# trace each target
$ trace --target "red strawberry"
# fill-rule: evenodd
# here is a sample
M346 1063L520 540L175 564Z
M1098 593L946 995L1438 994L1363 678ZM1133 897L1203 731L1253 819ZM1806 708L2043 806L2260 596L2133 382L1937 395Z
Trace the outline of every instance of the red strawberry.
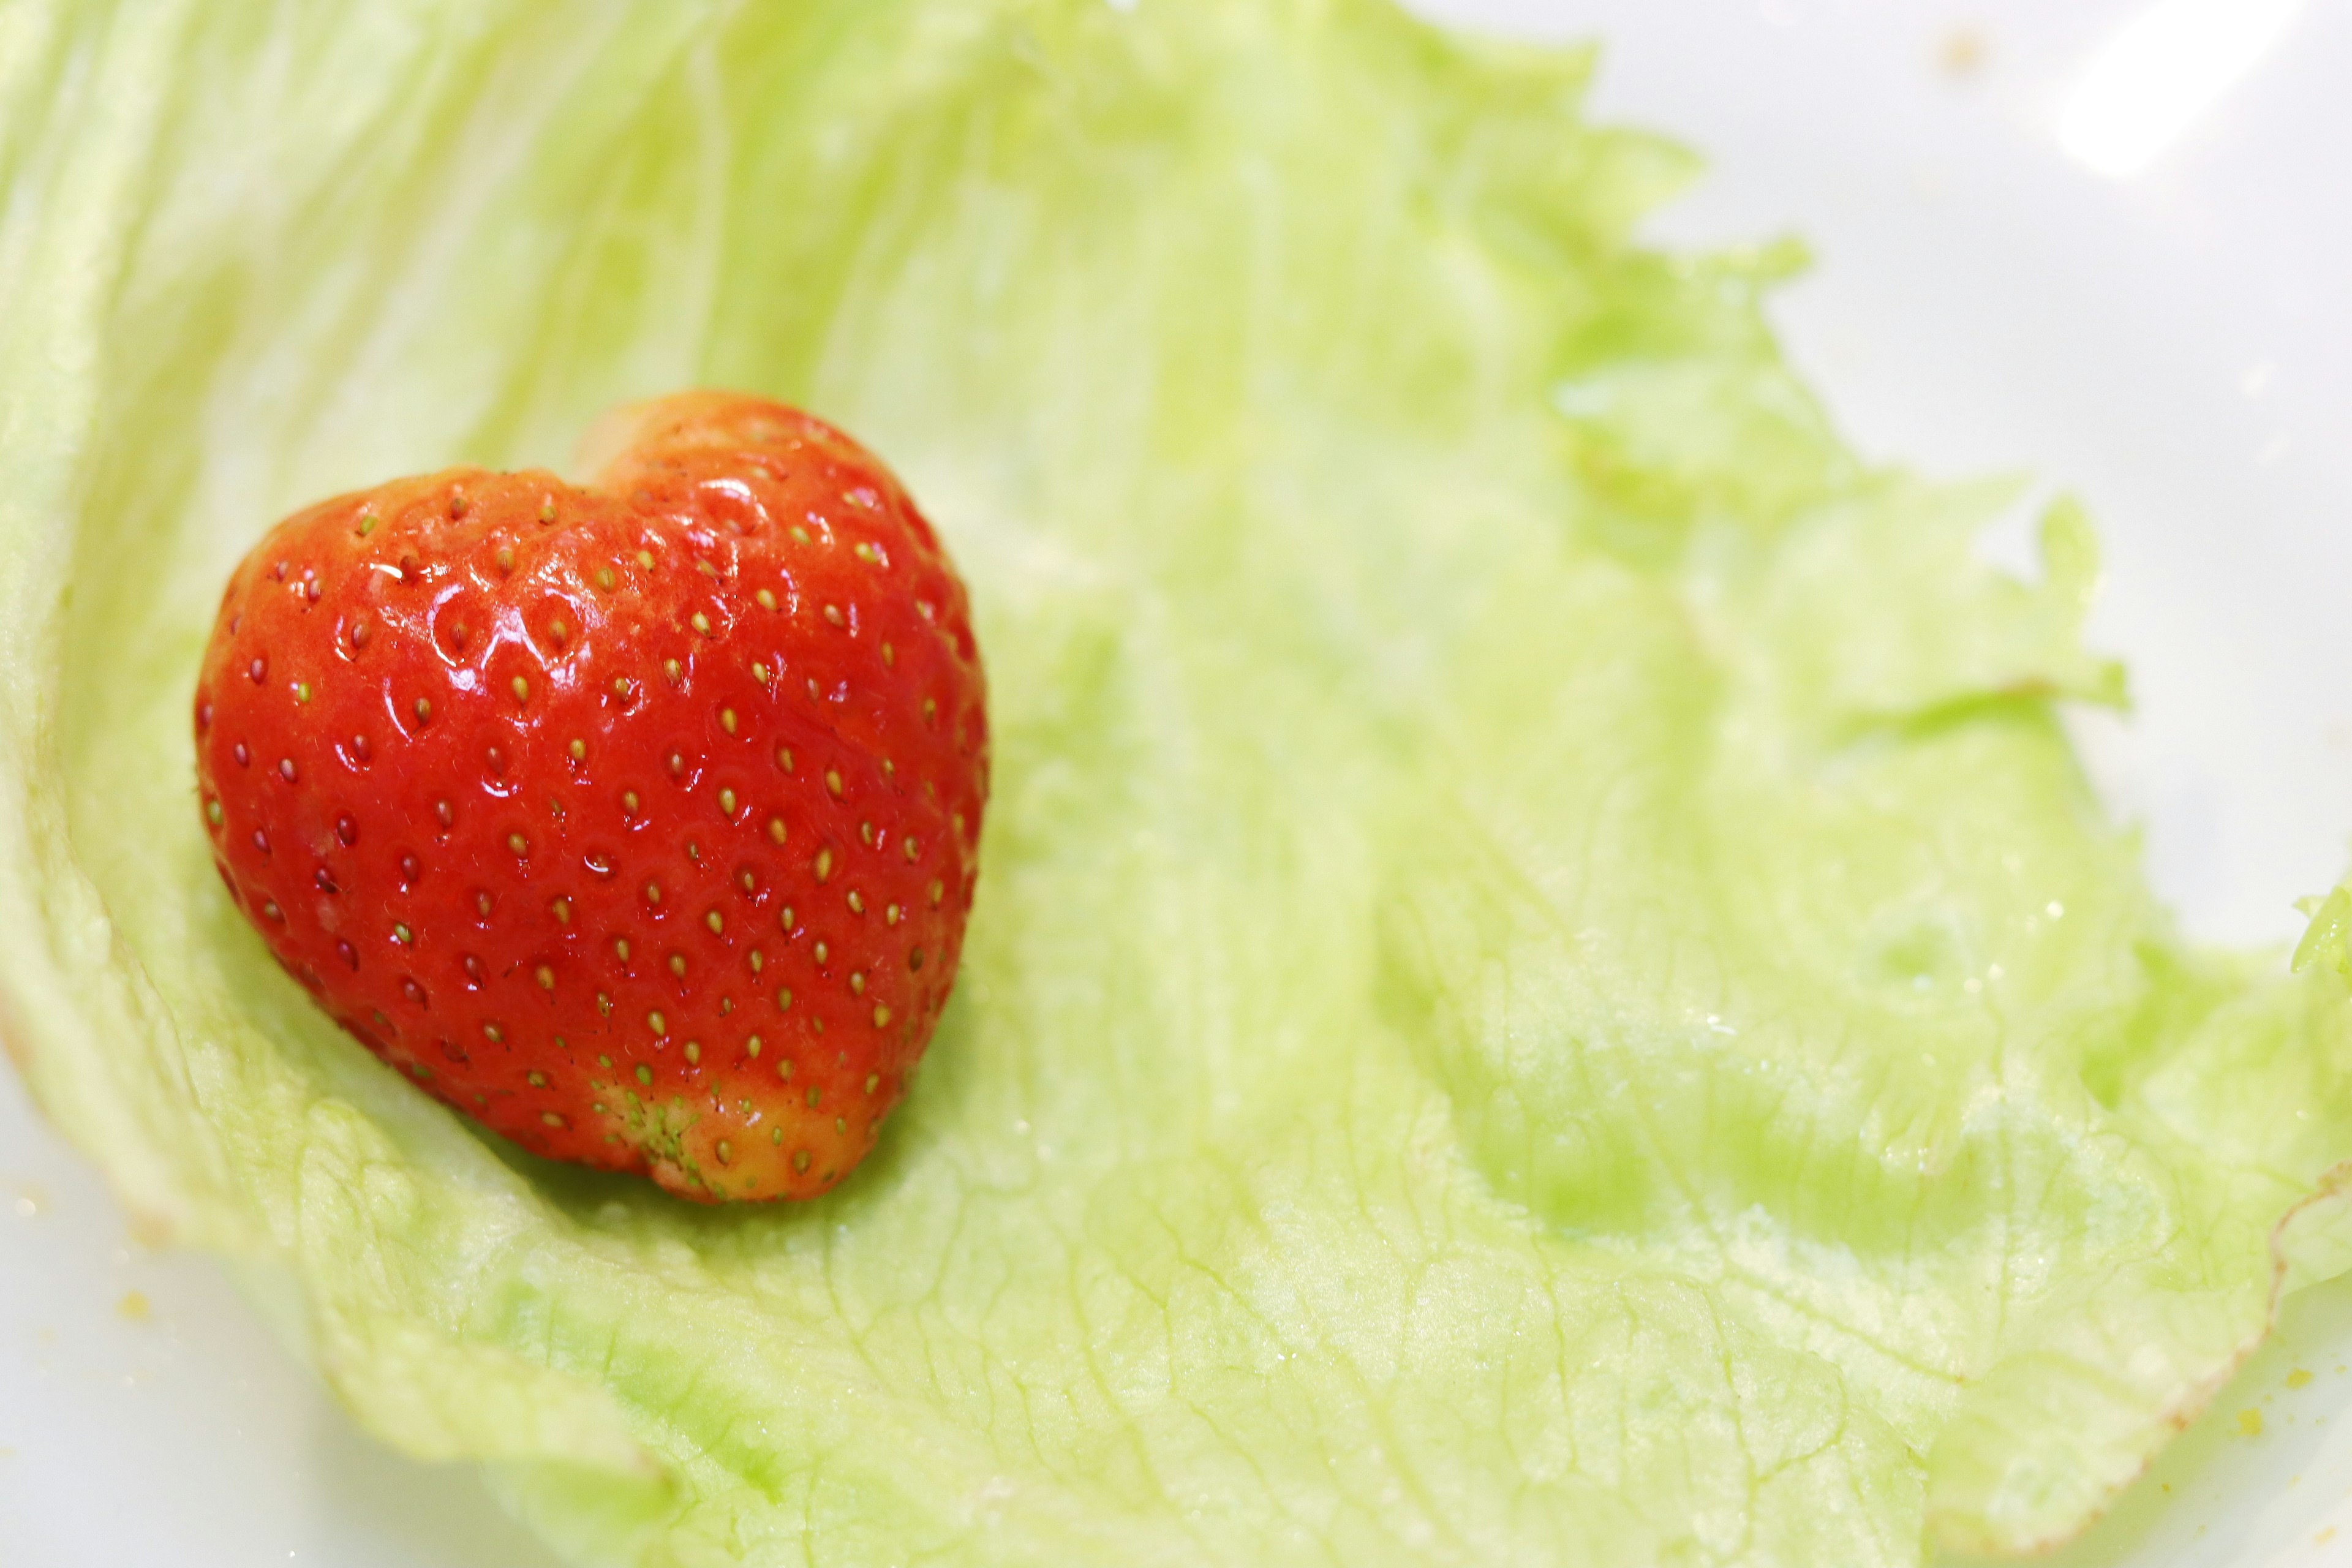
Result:
M368 1047L443 1100L541 1155L650 1174L669 1190L704 1201L819 1194L862 1159L927 1043L956 974L988 776L983 687L962 586L915 505L875 457L818 419L761 399L698 392L637 409L617 456L585 489L541 472L446 471L322 502L281 522L240 565L226 593L195 696L201 803L223 879L282 963Z

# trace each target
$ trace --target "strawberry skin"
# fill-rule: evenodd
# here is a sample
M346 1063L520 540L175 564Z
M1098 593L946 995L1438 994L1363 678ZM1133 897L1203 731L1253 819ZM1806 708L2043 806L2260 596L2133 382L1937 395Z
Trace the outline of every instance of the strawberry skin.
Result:
M692 392L625 412L603 443L617 454L584 489L543 473L455 469L321 502L280 522L241 563L226 590L198 681L194 714L201 806L220 875L279 962L368 1047L434 1095L541 1156L646 1174L698 1201L814 1196L864 1157L926 1046L956 976L989 773L983 683L963 588L929 524L877 458L814 416L760 398Z

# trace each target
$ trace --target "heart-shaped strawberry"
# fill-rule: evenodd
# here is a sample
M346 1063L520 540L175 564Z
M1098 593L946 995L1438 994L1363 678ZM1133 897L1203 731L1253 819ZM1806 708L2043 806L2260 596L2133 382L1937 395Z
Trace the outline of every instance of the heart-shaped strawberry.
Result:
M962 587L927 521L878 459L823 421L763 399L696 392L631 410L595 482L577 489L544 472L444 471L320 503L279 523L242 563L226 590L197 686L195 723L202 807L221 876L280 963L373 1051L451 1105L542 1156L648 1173L670 1190L703 1201L814 1195L862 1159L928 1042L956 975L989 773L983 683Z

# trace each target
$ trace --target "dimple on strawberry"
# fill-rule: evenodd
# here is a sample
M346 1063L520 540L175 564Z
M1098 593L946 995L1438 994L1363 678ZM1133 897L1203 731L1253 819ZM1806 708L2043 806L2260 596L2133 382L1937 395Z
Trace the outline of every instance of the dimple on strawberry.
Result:
M670 1191L702 1201L814 1196L835 1184L867 1153L929 1040L956 976L989 775L984 688L963 588L930 527L883 464L840 431L798 410L751 396L692 392L618 415L602 473L583 488L541 472L444 471L324 501L280 522L239 565L226 590L199 679L194 710L201 806L220 874L278 960L369 1048L430 1093L541 1156L649 1174Z

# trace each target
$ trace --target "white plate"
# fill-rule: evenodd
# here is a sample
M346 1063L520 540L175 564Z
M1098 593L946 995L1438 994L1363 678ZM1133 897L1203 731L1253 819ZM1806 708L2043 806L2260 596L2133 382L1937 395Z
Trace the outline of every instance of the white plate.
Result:
M2109 543L2109 590L2094 634L2131 661L2140 709L2131 722L2086 725L2084 742L2117 809L2147 824L2155 877L2195 931L2232 941L2284 941L2300 930L2290 901L2334 880L2352 826L2352 5L2328 0L2202 0L2222 30L2188 52L2191 75L2271 15L2294 14L2236 86L2135 175L2109 178L2069 157L2058 127L2098 48L2152 0L1423 0L1425 9L1505 28L1609 40L1596 105L1602 115L1671 131L1710 154L1713 177L1654 226L1677 245L1801 233L1821 263L1777 308L1791 348L1865 452L1944 474L2029 469L2086 497ZM0 1077L0 1554L51 1568L167 1563L184 1568L551 1568L553 1560L499 1514L470 1473L411 1466L362 1439L261 1330L207 1260L140 1253L95 1180L31 1114L13 1077ZM2292 1301L2283 1331L2122 1510L2057 1563L2158 1568L2286 1568L2352 1558L2352 1284ZM2132 121L2112 110L2075 135L2083 146ZM2155 113L2174 99L2126 92L2108 102Z

